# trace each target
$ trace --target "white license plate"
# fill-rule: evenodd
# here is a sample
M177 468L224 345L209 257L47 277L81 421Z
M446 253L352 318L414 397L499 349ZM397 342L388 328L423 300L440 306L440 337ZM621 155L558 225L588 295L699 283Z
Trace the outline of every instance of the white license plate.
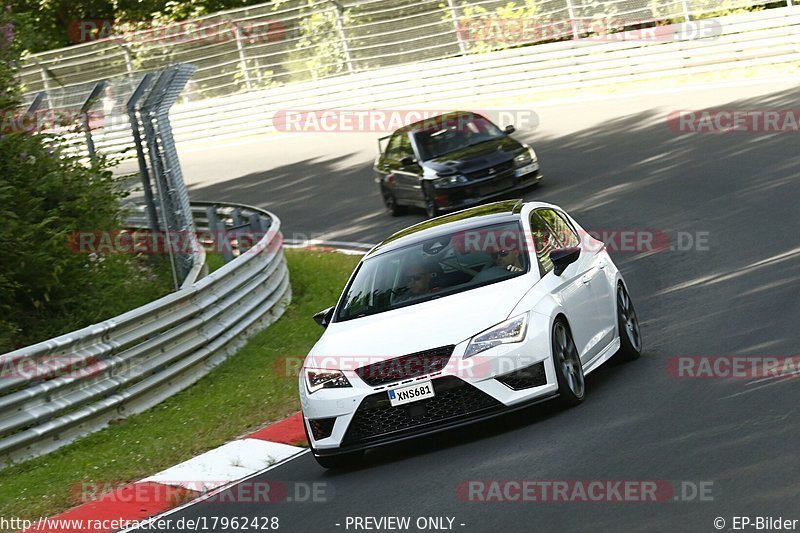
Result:
M515 176L517 177L534 172L534 171L538 170L539 166L538 163L532 163L523 167L522 167L515 170Z
M394 389L388 391L388 395L392 406L397 406L428 398L435 397L432 382L429 380Z

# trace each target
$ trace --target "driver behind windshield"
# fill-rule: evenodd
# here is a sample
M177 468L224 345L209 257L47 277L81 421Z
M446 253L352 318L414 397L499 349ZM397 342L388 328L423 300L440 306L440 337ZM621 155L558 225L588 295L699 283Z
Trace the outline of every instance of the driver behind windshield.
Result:
M493 265L485 268L476 274L472 281L474 283L480 283L498 278L507 276L510 273L516 273L521 272L525 269L521 262L520 251L517 247L506 249L501 248L490 253L493 260Z

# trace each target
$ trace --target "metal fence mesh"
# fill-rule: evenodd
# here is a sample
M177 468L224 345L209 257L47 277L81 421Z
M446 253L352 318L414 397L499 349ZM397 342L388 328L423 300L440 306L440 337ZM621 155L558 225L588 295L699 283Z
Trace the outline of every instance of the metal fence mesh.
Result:
M181 251L175 254L173 263L176 285L180 285L193 267L196 256L192 248L196 246L193 218L172 131L169 113L195 71L195 66L182 64L152 73L135 72L122 74L100 81L83 82L64 87L48 85L48 90L26 96L23 107L36 122L35 130L41 135L58 133L64 150L89 159L92 165L99 156L94 148L99 144L104 155L136 155L142 185L132 192L137 195L142 191L150 208L151 230L176 234L182 244ZM125 183L126 188L133 189L133 183ZM116 144L111 145L107 142L110 137Z
M138 73L174 64L191 63L198 67L183 96L187 99L214 97L391 66L554 40L576 38L602 27L609 29L651 21L679 21L767 4L769 0L521 0L511 3L506 0L330 0L284 0L137 31L120 31L114 36L92 41L92 24L78 25L77 39L83 44L30 56L19 73L28 94L57 87L70 88L98 79L127 77L130 85Z

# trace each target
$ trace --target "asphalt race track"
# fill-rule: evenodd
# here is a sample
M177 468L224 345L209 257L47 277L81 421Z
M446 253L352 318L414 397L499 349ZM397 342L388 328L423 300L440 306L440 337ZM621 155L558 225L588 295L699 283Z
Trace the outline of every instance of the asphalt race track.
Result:
M690 379L669 371L678 356L787 356L800 354L800 302L797 281L800 276L800 141L796 133L675 133L665 123L670 110L714 108L753 110L800 107L800 89L773 83L562 104L537 109L542 124L534 131L520 131L515 137L535 145L546 179L524 197L552 202L564 207L586 227L597 231L654 230L670 237L666 250L612 250L612 256L626 276L643 328L646 355L631 364L606 365L587 379L587 401L568 411L545 404L442 435L369 452L362 468L347 472L325 472L308 453L246 481L284 483L294 501L297 488L322 483L325 501L265 503L230 502L225 493L174 512L168 518L223 517L279 517L280 531L354 531L346 517L417 517L451 517L455 531L715 531L714 518L723 517L729 529L734 516L800 518L800 469L796 444L800 429L798 379ZM315 134L281 138L258 144L183 153L184 167L192 199L241 202L268 208L282 217L285 235L372 242L424 218L420 211L395 219L383 211L371 171L376 134ZM459 498L458 485L469 480L663 480L675 487L711 487L704 497L676 494L657 502L467 502Z

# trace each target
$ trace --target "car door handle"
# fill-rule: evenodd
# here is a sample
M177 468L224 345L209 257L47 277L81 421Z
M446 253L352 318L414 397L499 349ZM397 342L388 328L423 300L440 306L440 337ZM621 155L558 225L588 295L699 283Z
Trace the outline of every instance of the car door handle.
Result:
M598 264L598 268L602 270L603 268L604 270L607 265L608 264L604 261L600 261Z
M591 276L587 275L585 275L581 278L581 282L584 284L589 284L591 281Z

